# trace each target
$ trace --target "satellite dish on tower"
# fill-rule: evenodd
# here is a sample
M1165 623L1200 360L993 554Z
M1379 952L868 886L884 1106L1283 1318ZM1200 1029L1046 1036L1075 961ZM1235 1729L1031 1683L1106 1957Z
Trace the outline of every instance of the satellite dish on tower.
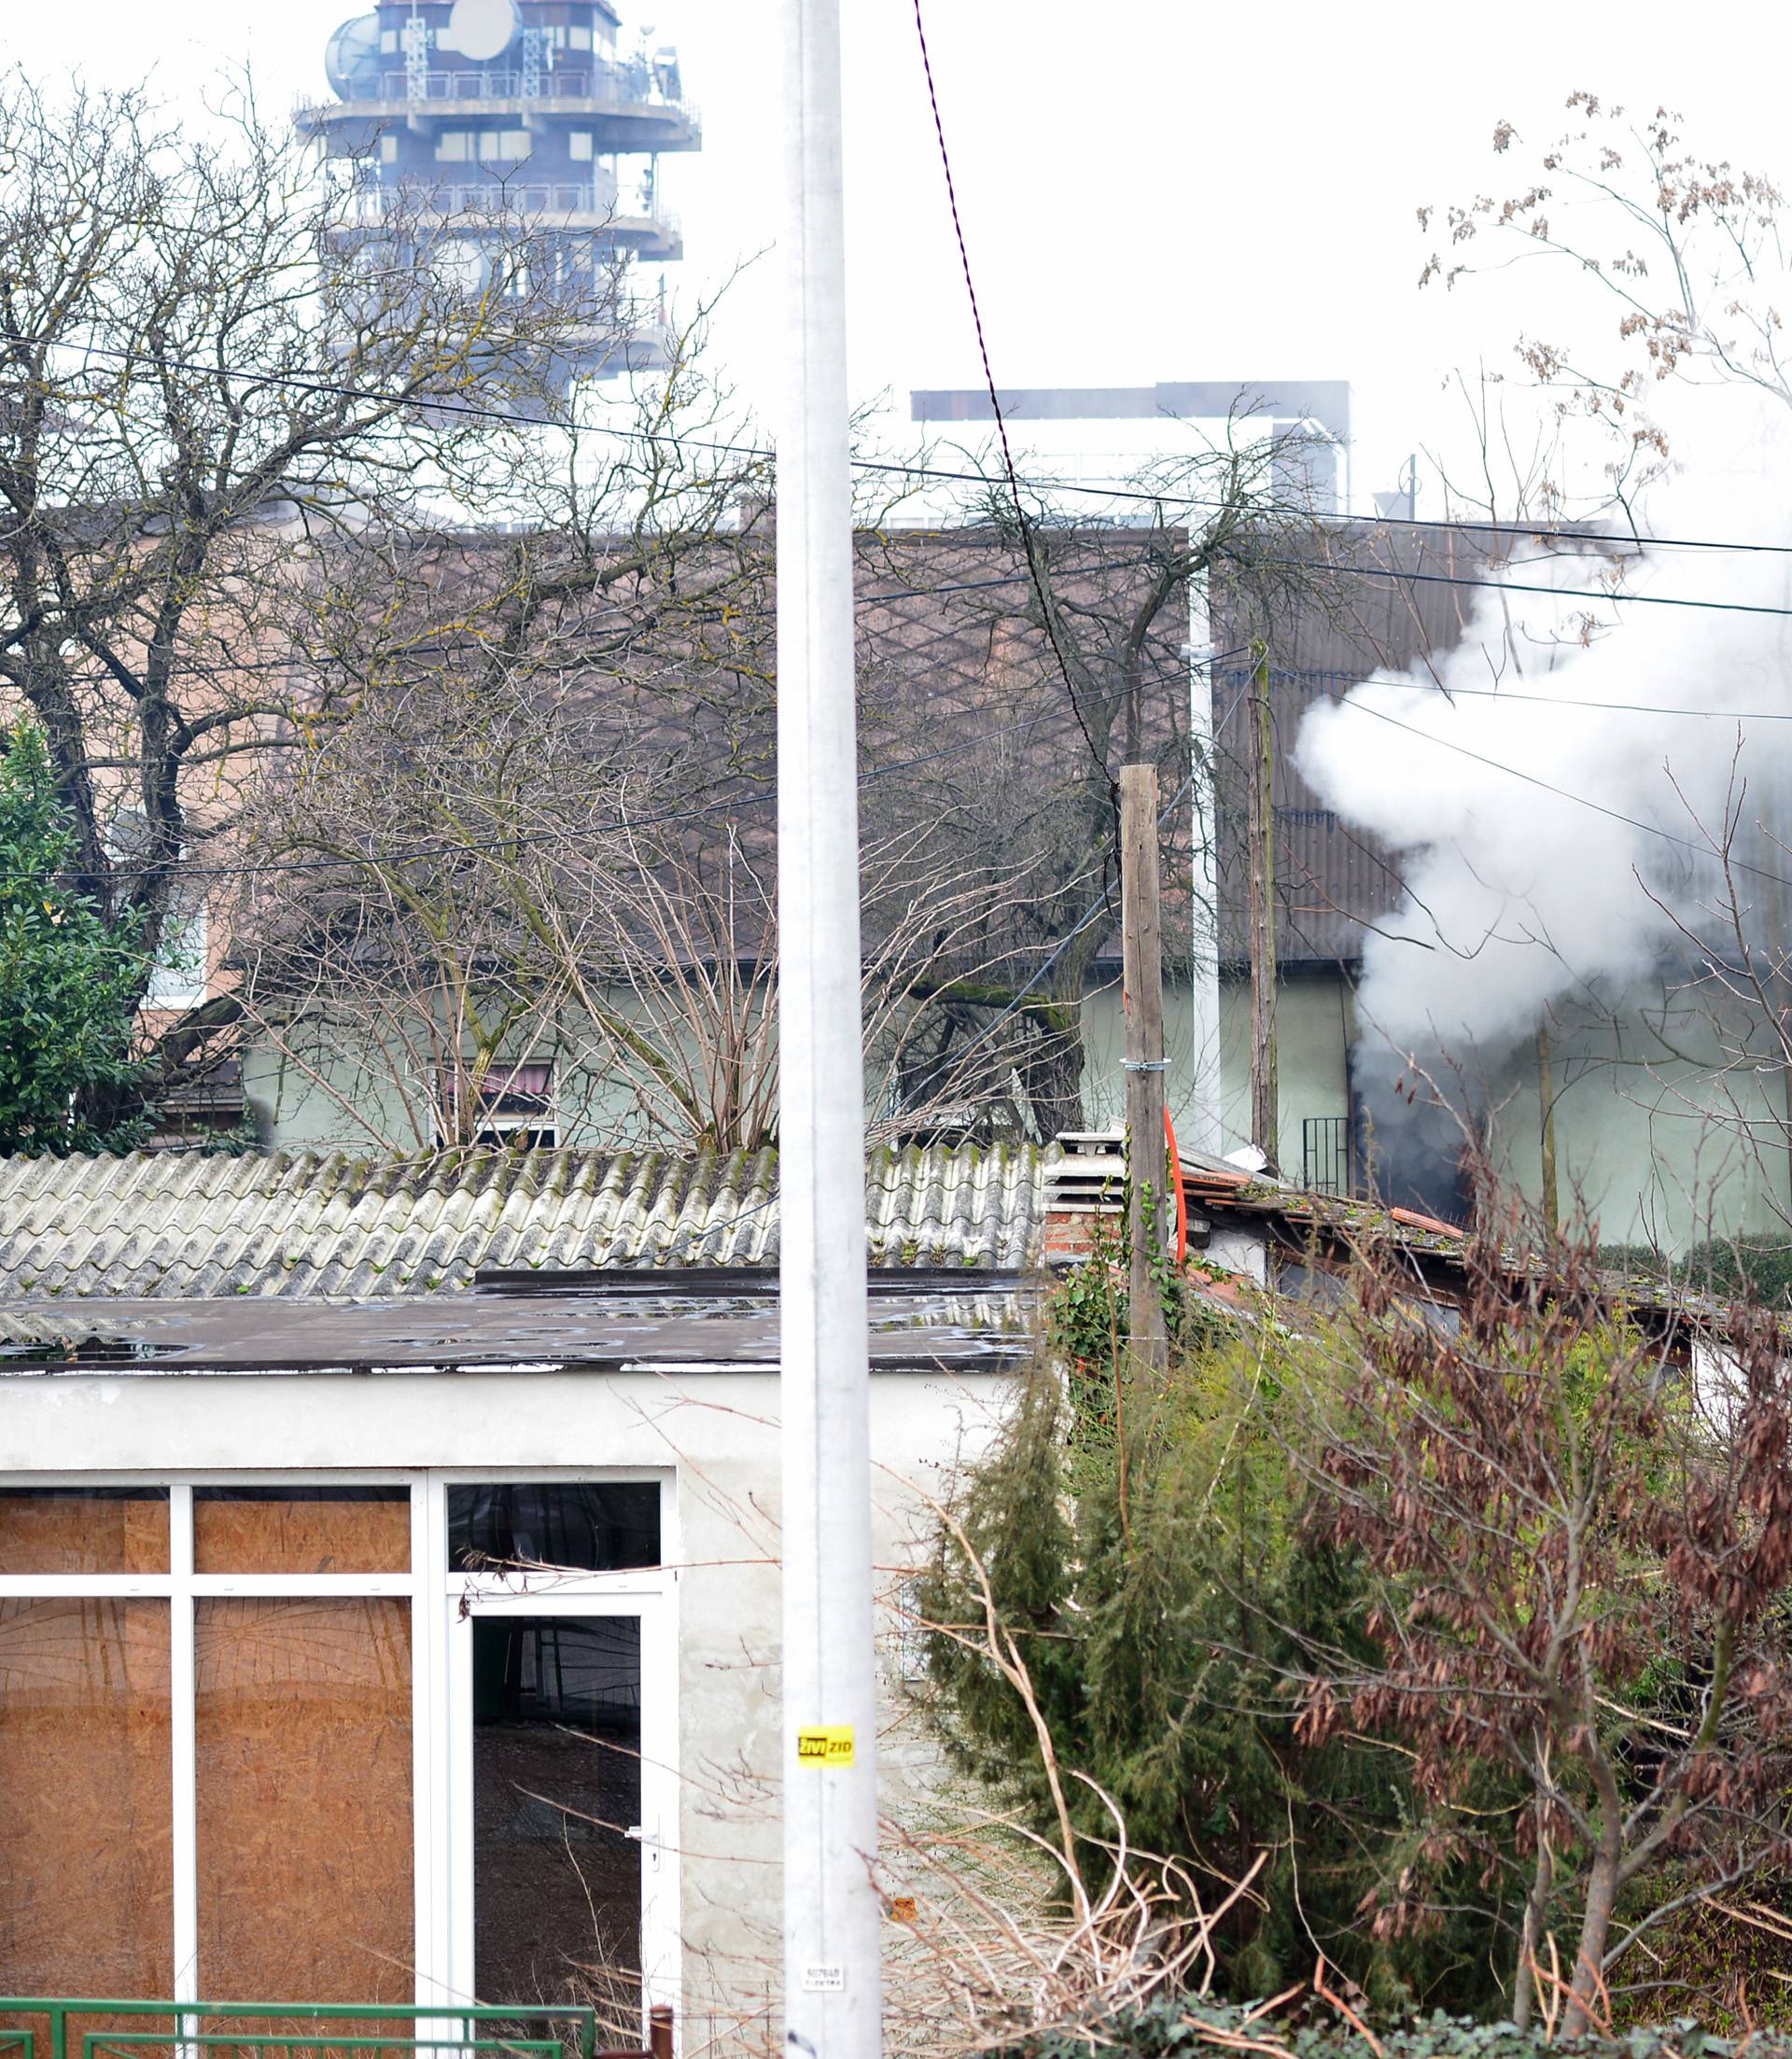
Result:
M446 26L438 40L477 63L497 57L507 49L517 34L517 18L513 0L455 0Z
M325 69L332 89L344 100L377 96L380 63L380 33L377 14L369 13L343 23L329 39L326 51Z

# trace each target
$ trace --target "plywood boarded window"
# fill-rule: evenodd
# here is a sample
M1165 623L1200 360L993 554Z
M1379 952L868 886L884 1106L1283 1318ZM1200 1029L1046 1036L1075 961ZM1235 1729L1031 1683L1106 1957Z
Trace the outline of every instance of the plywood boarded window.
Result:
M411 1562L411 1507L409 1488L402 1486L198 1487L193 1495L195 1571L203 1574L375 1573L409 1571Z
M0 1994L155 1997L170 1995L173 1971L171 1863L172 1779L169 1603L152 1598L0 1598L0 1854L4 1854L5 1891L0 1896ZM166 1504L162 1504L162 1547L165 1563Z
M169 1498L166 1487L0 1489L0 1573L23 1575L105 1574L166 1574L169 1570Z
M315 1599L201 1597L195 1606L199 1981L209 1998L227 2000L289 1995L324 2002L407 2002L413 1988L412 1657L410 1604L397 1598Z

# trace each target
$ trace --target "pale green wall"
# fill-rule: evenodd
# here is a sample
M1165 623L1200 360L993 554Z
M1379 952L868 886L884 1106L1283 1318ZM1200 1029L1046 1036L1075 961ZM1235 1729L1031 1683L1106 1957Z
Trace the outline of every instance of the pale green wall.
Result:
M1278 1040L1281 1167L1289 1177L1301 1177L1303 1118L1348 1114L1346 1059L1351 1027L1349 989L1341 976L1284 980L1279 996ZM1124 1104L1123 1027L1117 981L1094 991L1085 1002L1084 1020L1088 1064L1085 1078L1085 1113L1093 1128L1118 1127ZM1222 987L1220 1019L1223 1151L1230 1152L1249 1141L1249 993L1244 982L1228 979ZM1193 1077L1193 1021L1186 982L1167 987L1165 1001L1167 1090L1173 1123L1187 1130Z
M398 1086L386 1068L358 1063L352 1052L306 1052L301 1063L258 1045L245 1051L242 1066L244 1094L263 1144L283 1151L370 1147L379 1141L395 1149L409 1149L415 1139ZM366 1120L359 1123L343 1101L362 1112Z
M1674 1039L1684 1057L1644 1062L1633 1023L1616 1038L1608 1029L1557 1031L1553 1047L1559 1198L1564 1218L1578 1212L1605 1243L1645 1243L1676 1251L1712 1236L1785 1232L1792 1198L1785 1144L1781 1074L1745 1067L1725 1070L1710 1024L1678 1024ZM1491 1078L1490 1102L1498 1110L1493 1149L1497 1170L1533 1202L1541 1198L1541 1100L1535 1047L1528 1044L1507 1056ZM1744 1142L1744 1128L1759 1142L1755 1149Z
M1792 1207L1792 1174L1781 1139L1778 1074L1736 1068L1721 1074L1717 1044L1708 1025L1678 1023L1673 1038L1683 1056L1643 1064L1633 1020L1620 1030L1559 1030L1556 1041L1558 1155L1563 1210L1579 1205L1605 1242L1645 1242L1677 1250L1710 1235L1782 1230ZM392 1064L357 1064L344 1041L319 1040L312 1068L368 1117L357 1124L303 1068L262 1049L245 1054L243 1078L264 1141L277 1148L416 1148ZM1302 1177L1302 1119L1349 1113L1346 1057L1353 1026L1350 985L1339 975L1284 981L1279 1003L1281 1171ZM1534 1048L1528 1044L1497 1063L1484 1080L1495 1168L1533 1202L1540 1197L1540 1117ZM665 1145L623 1086L579 1063L579 1040L567 1036L560 1044L560 1103L567 1143ZM1085 1000L1085 1119L1092 1128L1117 1128L1125 1099L1118 981L1096 988ZM1224 1150L1237 1149L1248 1137L1249 999L1242 980L1223 985L1220 1018ZM1186 1142L1192 1078L1192 1021L1188 986L1173 982L1165 995L1169 1103ZM1735 1134L1739 1120L1757 1124L1765 1148L1745 1150ZM552 1040L534 1039L526 1055L548 1057Z
M1554 1047L1559 1195L1564 1216L1576 1212L1605 1243L1642 1243L1677 1252L1714 1235L1785 1234L1792 1213L1792 1161L1784 1143L1785 1113L1780 1072L1734 1063L1739 1038L1722 1039L1698 1011L1678 1012L1659 1037L1644 1027L1661 1020L1659 1000L1620 1015L1618 1026L1558 1028ZM1292 1180L1302 1176L1302 1119L1350 1113L1346 1054L1354 1029L1351 987L1341 975L1285 981L1278 1008L1281 1171ZM1496 1171L1532 1203L1541 1200L1541 1108L1534 1044L1528 1044L1492 1062L1474 1082L1491 1115L1490 1142ZM1118 988L1092 994L1085 1009L1090 1060L1085 1094L1093 1127L1114 1127L1124 1101ZM1244 981L1226 981L1221 1005L1224 1149L1235 1150L1249 1135L1249 994ZM1190 1011L1186 986L1166 994L1166 1035L1171 1114L1184 1114L1189 1095Z
M415 1095L413 1121L400 1082L410 1068L402 1053L363 1061L347 1035L315 1032L298 1061L263 1047L245 1053L243 1080L264 1142L280 1150L367 1148L380 1141L394 1149L419 1148L419 1131L427 1132L427 1100ZM1300 1175L1302 1117L1346 1114L1347 989L1341 978L1290 980L1282 989L1280 1021L1283 1167L1295 1178ZM556 1057L564 1141L569 1143L659 1142L625 1087L577 1061L582 1040L571 1033L530 1038L515 1056ZM1118 981L1093 989L1085 1001L1085 1117L1091 1128L1117 1127L1125 1099ZM1221 999L1221 1056L1226 1150L1248 1138L1248 998L1241 986L1228 982ZM1164 997L1171 1118L1186 1128L1192 1080L1192 1020L1187 983L1172 983Z
M428 1041L413 1031L407 1039L397 1032L371 1056L355 1036L314 1024L287 1032L289 1055L262 1044L246 1051L243 1063L244 1087L262 1142L274 1149L427 1149L433 1141L430 1093L420 1067ZM603 1067L578 1021L522 1030L508 1050L512 1059L553 1060L561 1139L565 1144L665 1148L665 1128L647 1118L629 1082ZM635 996L621 993L608 998L619 1014L636 1012Z

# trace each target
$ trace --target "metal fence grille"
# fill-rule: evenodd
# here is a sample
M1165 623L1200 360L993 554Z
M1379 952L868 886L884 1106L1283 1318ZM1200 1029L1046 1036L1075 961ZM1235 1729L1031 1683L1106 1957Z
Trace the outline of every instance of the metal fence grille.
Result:
M1341 1197L1348 1196L1351 1190L1351 1152L1350 1125L1348 1116L1305 1117L1302 1124L1302 1184L1308 1190Z

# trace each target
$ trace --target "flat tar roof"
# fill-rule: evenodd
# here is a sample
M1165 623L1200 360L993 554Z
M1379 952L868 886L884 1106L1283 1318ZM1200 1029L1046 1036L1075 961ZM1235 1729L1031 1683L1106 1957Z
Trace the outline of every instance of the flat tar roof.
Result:
M186 1371L287 1373L435 1369L752 1370L777 1366L779 1348L777 1301L763 1286L740 1275L661 1274L537 1280L525 1289L506 1279L476 1291L341 1302L269 1296L170 1299L30 1297L0 1303L0 1378L91 1373L157 1375ZM979 1273L971 1282L937 1276L875 1277L870 1283L868 1356L872 1370L998 1369L1024 1359L1030 1348L1028 1290L1018 1275Z

